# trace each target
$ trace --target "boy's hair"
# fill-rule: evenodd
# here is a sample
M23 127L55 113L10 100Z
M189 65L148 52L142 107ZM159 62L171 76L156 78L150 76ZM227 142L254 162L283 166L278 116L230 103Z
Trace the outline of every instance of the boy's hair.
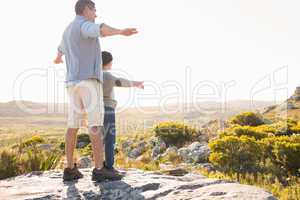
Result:
M86 6L88 6L90 8L95 8L95 3L93 1L89 0L78 0L75 6L75 9L76 15L82 15L83 12Z
M104 51L102 53L102 58L103 66L104 66L110 63L113 59L112 54L110 52Z

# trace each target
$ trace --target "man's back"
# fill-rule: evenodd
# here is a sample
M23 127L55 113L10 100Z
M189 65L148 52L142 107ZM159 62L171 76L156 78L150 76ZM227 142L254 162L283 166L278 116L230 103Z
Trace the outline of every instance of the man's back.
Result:
M85 17L77 15L73 22L71 22L64 32L62 42L58 50L65 55L67 69L66 82L74 82L82 80L92 79L96 79L101 82L103 81L102 68L102 61L100 56L101 52L99 41L98 37L89 37L85 36L82 32L82 27L89 25L96 25L93 23L88 21ZM101 31L98 29L99 33Z

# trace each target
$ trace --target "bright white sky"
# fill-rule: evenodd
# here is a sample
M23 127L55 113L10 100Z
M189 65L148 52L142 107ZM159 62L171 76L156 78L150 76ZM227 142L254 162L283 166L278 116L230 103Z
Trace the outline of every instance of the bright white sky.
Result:
M262 90L254 96L254 100L282 100L293 93L295 87L300 84L300 14L299 10L300 1L296 0L234 0L212 0L208 1L192 0L154 0L150 1L132 0L123 1L111 0L95 1L97 5L98 19L114 27L136 27L141 32L137 35L130 38L121 37L103 38L101 42L102 49L112 51L115 57L114 68L126 71L133 79L146 81L145 91L120 89L116 91L116 96L122 106L126 104L130 94L153 94L153 87L147 85L152 81L161 92L155 99L145 99L139 103L145 105L157 105L159 101L171 93L177 94L175 87L164 85L169 81L175 81L182 87L191 90L202 81L208 81L212 85L235 81L235 85L228 89L227 99L251 99L251 89L256 83L265 78L254 90ZM1 2L0 22L1 26L0 48L1 54L0 67L0 101L27 100L38 102L61 102L66 101L64 94L64 85L53 82L51 72L65 70L65 65L53 66L52 61L55 57L57 45L60 41L63 30L74 17L74 8L75 0L28 0L24 1L5 1ZM178 94L181 101L192 101L193 91L184 90ZM16 86L19 91L18 82L23 79L22 94L15 97L13 87L17 78ZM41 71L49 69L48 86L47 77L33 75L33 68ZM185 77L185 70L188 65L191 72L190 76ZM63 72L55 78L60 82L64 80ZM208 94L208 88L200 88L198 92ZM25 81L20 75L27 70L27 77ZM285 66L289 66L278 72L273 77L275 71ZM185 85L185 79L191 80L190 85Z

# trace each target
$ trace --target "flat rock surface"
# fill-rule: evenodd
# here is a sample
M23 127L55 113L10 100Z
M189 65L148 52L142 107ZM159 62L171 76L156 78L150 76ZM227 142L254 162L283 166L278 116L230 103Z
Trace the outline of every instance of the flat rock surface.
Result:
M170 176L159 174L152 172L146 172L134 169L126 171L126 177L120 181L116 181L97 183L91 181L91 173L92 169L83 169L84 178L76 182L62 182L62 171L52 171L41 173L33 173L5 180L0 181L0 200L16 200L20 199L41 200L72 199L77 200L82 199L101 200L118 199L123 200L127 199L132 200L155 199L168 199L173 200L177 199L222 200L275 200L271 193L257 187L239 184L235 182L206 178L205 176L194 174L187 174L181 177Z

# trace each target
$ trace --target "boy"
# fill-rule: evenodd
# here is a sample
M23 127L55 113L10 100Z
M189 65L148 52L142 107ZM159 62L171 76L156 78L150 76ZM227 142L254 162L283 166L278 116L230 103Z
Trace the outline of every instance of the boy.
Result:
M113 59L112 54L106 51L102 51L103 73L103 98L105 111L104 118L104 124L105 158L105 162L104 164L106 168L112 171L116 174L120 174L114 167L114 151L116 135L115 124L115 110L117 102L114 98L114 87L136 87L144 89L144 82L132 81L123 78L119 78L112 75L109 71L112 67L112 63Z

